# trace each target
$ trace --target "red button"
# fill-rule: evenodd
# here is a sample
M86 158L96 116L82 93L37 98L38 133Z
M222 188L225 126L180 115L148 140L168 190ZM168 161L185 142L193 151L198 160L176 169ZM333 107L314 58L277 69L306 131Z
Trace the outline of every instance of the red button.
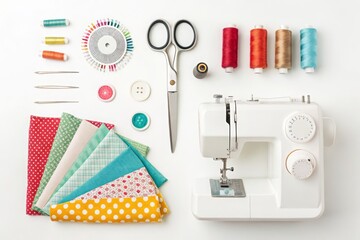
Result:
M109 85L104 85L100 87L98 91L98 97L103 101L108 102L113 100L115 96L116 92L115 93L115 88Z

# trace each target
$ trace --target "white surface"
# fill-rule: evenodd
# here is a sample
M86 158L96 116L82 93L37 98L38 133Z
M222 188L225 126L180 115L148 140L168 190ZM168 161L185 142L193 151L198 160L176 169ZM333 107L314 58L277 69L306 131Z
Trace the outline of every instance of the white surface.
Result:
M352 23L360 21L356 1L289 1L285 0L263 1L213 1L213 5L204 0L196 1L127 1L111 0L103 2L93 0L83 1L18 1L2 0L0 9L1 29L0 47L1 57L1 124L2 128L0 182L1 196L0 239L104 239L108 238L187 239L328 239L360 239L360 193L358 185L360 181L359 167L360 144L359 81L360 71L358 59L360 48L358 41L360 34ZM191 213L191 192L192 180L197 177L217 177L220 163L201 157L198 144L197 109L199 103L210 100L214 93L249 98L251 93L263 97L311 94L312 100L320 104L325 116L333 116L338 126L337 143L325 151L325 213L319 220L306 222L233 222L229 223L199 221ZM161 189L172 211L162 224L93 225L51 223L47 217L31 217L25 215L27 141L29 115L58 116L64 111L86 118L114 122L120 133L150 145L149 160L168 177L170 181ZM175 155L170 153L167 124L165 60L163 55L150 50L146 41L146 32L150 21L162 17L172 23L183 18L192 21L197 28L199 37L197 46L190 52L181 53L179 57L179 131ZM134 39L135 49L134 56L125 68L115 73L101 73L93 69L83 58L80 45L81 36L89 23L103 17L116 18L129 28ZM249 66L249 31L255 23L262 23L269 33L269 68L260 75L254 75ZM299 66L299 29L309 22L318 29L319 45L319 64L315 74L306 74ZM293 32L293 67L289 74L281 75L273 68L275 31L282 22L288 24ZM240 30L239 66L232 74L225 73L221 66L221 30L230 23L236 23ZM70 40L70 44L61 46L46 46L50 50L65 51L70 57L68 62L47 61L38 57L37 53L45 47L40 42L44 35L66 35ZM230 176L246 175L246 167L239 169L236 164L241 161L261 161L266 151L266 145L246 146L239 161L230 161L228 166L235 166L235 170ZM129 93L132 82L138 79L147 80L152 87L152 95L147 102L135 102ZM146 111L152 119L152 126L146 132L138 132L131 128L131 116L138 111ZM103 103L97 99L97 87L102 84L114 84L118 91L118 96L112 103ZM41 28L38 23L45 18L70 18L71 24L66 28ZM34 90L34 84L78 84L81 89L64 91ZM207 62L210 72L205 80L199 80L192 76L192 69L200 61ZM80 100L80 104L66 105L34 105L33 100L66 99ZM37 75L32 72L39 70L64 70L80 70L78 75Z

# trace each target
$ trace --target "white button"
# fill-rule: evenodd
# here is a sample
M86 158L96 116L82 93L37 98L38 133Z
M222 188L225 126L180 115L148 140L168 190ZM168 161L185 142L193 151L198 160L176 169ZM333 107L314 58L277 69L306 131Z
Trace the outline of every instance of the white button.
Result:
M150 96L151 90L150 86L147 82L143 81L136 81L132 84L131 89L131 94L136 101L145 101Z

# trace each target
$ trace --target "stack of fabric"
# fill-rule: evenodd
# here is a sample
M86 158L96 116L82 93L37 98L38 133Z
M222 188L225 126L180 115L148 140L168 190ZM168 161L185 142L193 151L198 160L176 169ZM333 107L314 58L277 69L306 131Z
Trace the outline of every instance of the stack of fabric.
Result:
M112 130L115 125L79 119L65 112L61 118L50 118L34 116L30 117L28 164L28 182L26 211L27 215L49 215L52 221L94 222L101 223L146 222L161 222L164 215L168 214L168 208L158 188L168 180L145 158L150 148L144 145L119 135Z

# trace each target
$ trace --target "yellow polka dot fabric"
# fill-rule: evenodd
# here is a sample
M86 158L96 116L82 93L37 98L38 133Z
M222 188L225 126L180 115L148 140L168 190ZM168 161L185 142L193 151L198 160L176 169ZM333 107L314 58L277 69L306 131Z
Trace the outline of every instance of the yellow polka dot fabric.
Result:
M168 214L168 208L161 194L159 193L155 195L143 197L121 198L85 199L80 199L64 203L50 206L50 217L52 221L66 221L77 222L100 223L124 223L135 222L133 223L142 222L161 222L164 215Z

